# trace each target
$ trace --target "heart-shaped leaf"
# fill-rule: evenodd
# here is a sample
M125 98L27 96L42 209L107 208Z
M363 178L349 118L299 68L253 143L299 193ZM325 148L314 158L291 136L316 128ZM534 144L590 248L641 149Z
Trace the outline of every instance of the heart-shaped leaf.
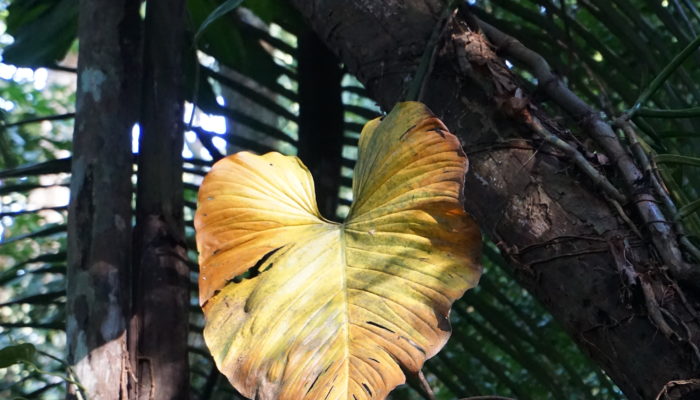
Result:
M311 175L298 158L269 153L260 157L245 151L218 161L204 180L200 190L195 223L200 260L200 299L206 318L205 339L218 367L243 395L260 399L341 399L346 400L382 399L405 379L402 369L416 371L443 346L450 334L448 317L451 304L479 280L480 233L461 203L467 161L457 138L421 103L399 103L387 117L368 122L361 135L353 185L354 203L343 225L325 220L318 212Z

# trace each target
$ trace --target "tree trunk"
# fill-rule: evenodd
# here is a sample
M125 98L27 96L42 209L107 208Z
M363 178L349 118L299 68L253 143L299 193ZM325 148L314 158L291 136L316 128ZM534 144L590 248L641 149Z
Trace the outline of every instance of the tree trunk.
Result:
M67 330L69 359L89 399L189 399L188 348L189 271L185 262L182 171L183 122L183 94L184 2L148 1L144 47L140 46L141 21L138 1L98 1L80 2L80 27L79 82L74 139L69 227L68 314ZM132 239L132 127L140 117L141 127L136 218L137 225ZM77 387L70 387L68 396L75 399Z
M185 34L184 0L149 0L147 4L144 39L142 108L139 146L136 224L134 235L134 313L129 334L130 345L136 357L133 364L137 379L135 399L161 400L189 399L188 347L189 270L185 261L187 257L184 242L182 161L183 140L183 53Z
M138 100L138 33L140 29L139 1L125 0L80 0L78 82L68 229L67 323L68 359L89 398L109 400L126 398L129 372L129 357L126 340L126 322L129 315L129 299L131 252L131 173L132 169L131 130L136 118ZM77 388L71 386L68 397L73 397Z
M318 37L313 31L307 31L300 34L298 39L299 85L299 129L298 154L312 173L319 209L323 216L334 220L338 204L338 182L340 181L344 123L341 83L343 73L337 58Z
M566 137L531 101L483 36L469 29L461 14L456 16L442 35L450 41L440 48L426 86L423 101L460 137L469 156L471 168L467 176L466 205L486 234L499 245L521 284L535 295L578 342L608 373L630 399L654 399L669 381L698 378L700 334L697 312L700 296L695 290L685 290L686 303L676 279L666 272L685 269L678 265L664 265L656 255L664 252L650 243L651 230L641 221L643 211L632 216L645 237L639 238L606 199L599 187L581 171L569 154L545 142L542 127ZM387 110L403 98L443 10L444 0L411 0L403 2L375 0L292 0L323 40L335 51L351 72L364 82L375 100ZM680 385L671 398L690 398L691 385ZM584 124L580 129L585 132L596 128ZM630 198L636 195L626 188Z

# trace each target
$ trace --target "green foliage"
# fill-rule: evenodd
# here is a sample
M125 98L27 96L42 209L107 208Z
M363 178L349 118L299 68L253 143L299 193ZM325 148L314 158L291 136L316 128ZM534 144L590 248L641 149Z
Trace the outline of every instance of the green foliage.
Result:
M64 58L75 39L77 28L78 4L77 0L28 0L24 1L13 1L8 9L9 14L6 20L7 32L14 38L14 42L3 50L3 59L5 63L29 67L52 66Z
M293 32L298 32L305 28L304 22L296 9L292 6L290 2L275 0L249 0L246 6L257 16L267 23L274 23L278 24L288 31Z
M695 111L700 104L700 54L697 50L700 14L693 1L623 0L560 1L546 0L478 0L472 6L473 13L542 54L579 96L603 111L611 122L627 113L640 133L640 143L677 205L677 215L695 245L700 237L699 192L700 119ZM67 72L63 83L55 81L40 89L20 75L28 71L0 65L0 235L0 346L14 346L12 340L33 343L39 351L35 362L48 372L66 375L66 367L40 351L64 352L65 205L37 208L30 196L50 186L67 184L75 76ZM188 63L188 99L199 107L191 132L186 136L185 193L189 248L194 250L192 220L199 181L213 160L228 152L249 149L260 153L272 150L297 154L298 125L297 36L305 28L297 13L281 0L250 0L233 9L240 1L187 0L191 37L185 52ZM621 398L621 394L598 367L592 364L554 320L513 278L493 245L487 245L483 283L455 305L453 316L454 337L441 355L427 362L424 374L440 400L480 394L496 394L524 399L557 398ZM77 14L77 0L2 0L0 10L7 33L1 36L3 63L36 67L74 64L64 59L74 57ZM342 154L343 172L337 178L341 218L351 200L349 184L356 156L359 127L379 111L356 79L347 75L342 82L346 129ZM202 317L196 306L197 255L189 250L193 289L190 345L193 395L203 399L240 398L214 367L201 339ZM64 379L13 366L0 370L0 396L60 398ZM204 113L226 116L225 133L212 132ZM414 383L392 394L395 399L420 399ZM527 85L536 83L526 71L513 67ZM65 117L44 122L23 122L54 115ZM541 107L558 115L557 107L544 101Z
M0 350L0 368L6 368L13 365L25 362L32 362L34 356L36 352L36 348L32 344L26 343L22 343L20 344L7 346L1 349Z
M209 25L231 11L238 7L244 0L226 0L215 9L207 17L202 23L197 30L194 36L194 42L196 43L202 33L206 30Z
M261 45L259 41L259 36L263 32L257 32L257 28L237 17L232 13L218 15L224 11L230 11L217 5L218 2L211 0L188 0L187 4L191 22L199 34L196 43L199 50L215 58L217 62L224 66L247 76L267 86L274 85L279 75L286 71L275 63L270 55Z
M65 260L65 204L59 204L57 194L67 195L67 189L56 189L67 183L69 160L55 161L69 154L72 122L66 114L72 111L75 98L70 82L75 79L72 73L50 73L46 70L33 71L4 64L0 68L0 117L0 214L0 345L4 350L24 352L23 363L0 370L0 398L37 397L58 398L63 390L66 366L42 353L42 349L60 354L65 344L63 303ZM13 3L6 11L4 0L0 5L0 43L11 44L2 49L3 63L12 60L19 65L52 65L63 58L73 43L77 2L30 1ZM13 41L4 31L6 26L15 36ZM60 117L43 122L42 117L55 115ZM74 13L66 12L71 6Z

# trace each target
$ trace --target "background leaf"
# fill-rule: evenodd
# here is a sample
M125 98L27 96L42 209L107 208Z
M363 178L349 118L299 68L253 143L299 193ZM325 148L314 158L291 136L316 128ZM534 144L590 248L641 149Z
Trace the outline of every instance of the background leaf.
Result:
M36 352L35 348L32 344L26 343L8 346L0 349L0 368L6 368L12 365L24 362L31 362Z
M244 0L226 0L215 9L212 13L208 15L206 19L202 22L194 36L194 41L196 44L200 36L209 26L212 23L220 18L224 15L230 12L239 6Z
M13 1L9 7L9 15L7 19L7 31L14 37L14 42L2 50L2 57L4 62L24 66L32 67L53 66L63 59L76 38L78 6L77 0L28 0L26 1Z

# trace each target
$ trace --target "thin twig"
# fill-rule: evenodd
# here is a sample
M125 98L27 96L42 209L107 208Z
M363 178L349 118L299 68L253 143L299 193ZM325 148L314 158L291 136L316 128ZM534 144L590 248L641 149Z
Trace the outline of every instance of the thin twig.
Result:
M668 311L661 307L661 312L669 318L674 324L683 326L686 333L686 337L681 339L678 334L679 339L686 343L693 351L695 357L697 361L700 361L700 349L693 341L693 333L685 322L674 317L672 313Z
M70 119L75 117L75 113L65 113L63 114L53 115L47 116L43 116L31 118L15 122L3 124L0 124L0 127L6 128L18 126L26 124L47 121L53 121Z
M690 43L678 54L671 61L648 86L642 93L628 112L629 117L639 110L640 106L646 102L661 86L668 78L683 62L686 59L696 50L700 47L700 35Z
M632 150L635 156L649 178L656 193L662 200L664 205L671 215L676 215L678 210L666 189L662 185L660 180L657 175L655 169L646 153L642 147L638 137L630 121L618 120L617 125L621 128L629 142ZM674 226L680 238L681 243L696 260L700 261L700 250L688 240L687 240L683 225L680 221L676 221Z
M55 64L53 65L44 66L44 68L51 69L57 71L65 72L70 73L77 73L77 68L68 66L64 66Z
M436 400L434 393L430 385L424 375L422 371L423 370L419 370L417 374L417 378L421 389L420 391L423 397L428 400Z
M576 257L584 255L599 253L607 253L610 249L607 247L602 247L600 248L595 248L589 249L573 252L560 253L553 256L535 260L529 261L529 260L524 262L530 267L531 267L537 264L548 263L554 260L571 257Z
M604 242L606 241L598 237L589 236L591 237L580 236L564 235L543 242L531 244L519 249L516 254L521 257L525 253L534 249L546 247L577 240Z
M611 203L618 213L618 214L632 231L641 239L643 236L639 230L633 222L629 217L622 206L617 200L613 199L608 199L610 203Z
M690 379L686 380L674 380L667 382L656 397L655 400L661 400L663 395L665 400L667 396L670 389L680 386L689 386L693 389L700 388L700 379Z
M564 152L571 158L575 165L581 169L595 184L603 189L609 196L618 201L623 203L627 201L624 195L608 181L608 179L590 164L579 151L570 144L547 130L537 117L533 117L528 121L530 127L541 137L546 141Z
M437 53L438 43L445 31L456 11L455 8L458 0L448 0L446 5L435 26L427 43L413 80L409 86L406 96L406 101L420 101L422 97L428 77L432 71Z
M39 349L37 349L37 353L45 356L58 362L65 367L69 379L65 380L75 386L78 390L78 394L83 400L87 398L85 391L85 387L79 382L77 375L70 364L64 360L49 353Z
M675 281L667 277L672 287L676 293L679 297L682 303L690 315L696 320L700 321L700 316L697 311L691 306L686 297L684 293Z
M639 281L641 285L642 291L644 297L649 318L652 322L663 334L668 340L676 339L680 339L680 336L669 326L664 317L655 295L653 288L647 277L644 275L639 275Z
M635 115L640 117L663 118L694 118L700 116L700 107L689 107L691 108L671 109L640 108L639 108L635 114Z
M628 244L624 238L614 235L608 238L609 249L617 267L620 276L625 278L624 283L626 287L636 285L638 275L632 263L628 259L626 255Z

